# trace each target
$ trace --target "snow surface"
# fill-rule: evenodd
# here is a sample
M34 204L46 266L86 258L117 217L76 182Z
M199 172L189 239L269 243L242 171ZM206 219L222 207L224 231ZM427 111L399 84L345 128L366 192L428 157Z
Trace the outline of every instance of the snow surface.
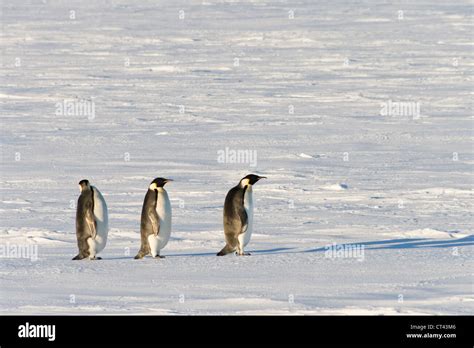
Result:
M0 247L37 247L38 259L8 257L0 259L0 312L4 314L474 314L473 278L472 99L472 4L468 1L447 2L435 1L278 1L36 1L3 0L2 4L1 145ZM223 247L222 212L225 193L251 171L269 177L255 185L254 235L247 248L252 257L214 256ZM77 252L74 225L79 180L86 178L100 189L108 203L110 232L102 261L70 261ZM149 183L156 175L175 179L167 187L173 206L173 233L161 259L132 260L139 247L139 223L142 201ZM381 116L381 105L390 101L420 103L421 117ZM92 99L96 116L56 114L57 102ZM227 148L257 153L257 163L219 163L217 153ZM329 257L325 245L363 245L363 257Z

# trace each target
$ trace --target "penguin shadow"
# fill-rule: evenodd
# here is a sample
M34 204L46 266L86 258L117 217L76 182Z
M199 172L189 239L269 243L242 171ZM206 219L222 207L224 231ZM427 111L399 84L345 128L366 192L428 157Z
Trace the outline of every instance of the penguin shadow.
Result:
M402 249L450 248L453 247L474 246L474 235L469 235L465 237L446 240L436 240L424 238L404 238L380 240L376 241L358 242L356 241L349 243L336 244L339 246L344 246L363 245L365 250ZM328 251L327 246L313 248L305 250L295 247L283 247L267 249L263 249L249 250L252 255L290 254L299 253L315 253ZM184 257L216 257L217 251L215 252L181 253L171 254L165 254L165 258ZM129 260L135 258L132 256L112 256L101 259L100 261ZM147 259L154 259L148 256Z
M253 254L276 254L293 253L297 253L297 251L292 251L290 250L294 250L297 248L285 247L281 247L279 248L266 249L254 250L250 250L250 253Z
M250 255L269 254L279 254L290 253L290 250L293 250L297 248L273 248L271 249L249 250ZM179 254L175 254L169 255L170 257L179 256L217 256L217 250L216 252L196 253ZM229 254L229 256L235 254L235 252Z
M424 238L404 238L373 241L338 244L338 246L351 245L363 245L365 250L402 249L408 249L445 248L464 246L474 245L474 235L470 235L466 237L446 240L435 240ZM302 251L304 253L323 252L327 250L326 246Z
M127 260L134 259L134 256L112 256L108 257L103 257L101 261L110 261L123 260Z
M141 259L137 260L132 256L106 256L99 260L101 261L101 262L125 260L131 260L137 263L139 263L148 260L155 260L157 263L161 260L166 260L168 257L179 256L181 255L162 255L165 257L161 258L155 258L149 255L147 255Z
M251 255L266 254L273 254L289 252L290 250L297 249L295 248L282 247L282 248L263 249L261 250L252 250L250 249L249 251ZM215 257L218 251L214 252L210 252L196 253L173 254L169 255L166 256L173 257L183 257L181 256L190 257L205 257L210 256ZM228 256L235 254L236 253L230 253Z
M199 257L212 256L216 256L216 255L218 251L214 252L210 252L194 253L184 253L174 254L170 254L164 255L167 257L173 258L174 257Z

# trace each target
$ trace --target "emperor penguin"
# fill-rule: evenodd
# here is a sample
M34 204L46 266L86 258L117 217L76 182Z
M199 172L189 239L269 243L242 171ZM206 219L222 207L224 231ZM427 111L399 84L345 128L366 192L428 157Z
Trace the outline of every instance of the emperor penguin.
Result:
M226 243L225 247L216 256L222 256L237 251L237 255L251 255L244 252L244 247L249 243L251 235L253 231L253 193L252 186L258 181L266 177L260 176L253 174L249 174L240 180L239 184L231 189L227 194L224 205L223 221L224 223L224 231Z
M134 259L141 259L150 253L154 258L165 258L159 254L161 250L165 247L169 240L171 232L172 216L172 211L170 201L167 192L164 188L165 184L174 180L159 177L153 180L149 186L147 193L146 193L142 209L140 230L141 234L141 247Z
M98 259L102 259L96 255L103 250L106 244L108 233L108 210L105 200L99 190L94 186L90 185L89 181L84 179L79 182L80 194L77 204L76 221L76 233L79 251L79 254L72 259L79 260L86 258L93 260Z

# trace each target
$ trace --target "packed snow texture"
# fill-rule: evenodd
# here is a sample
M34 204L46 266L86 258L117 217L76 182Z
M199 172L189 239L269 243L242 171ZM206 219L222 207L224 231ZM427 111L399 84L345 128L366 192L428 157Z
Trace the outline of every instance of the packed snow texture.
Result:
M473 314L473 225L472 79L473 65L471 1L223 1L53 1L2 0L1 15L1 145L0 313L10 314ZM79 193L77 183L86 178L101 190L109 206L109 239L100 261L70 261L77 252L75 232L75 206ZM254 186L254 233L247 249L253 256L214 256L224 245L222 212L225 193L249 172L269 177ZM142 202L149 183L155 176L174 178L166 187L173 206L173 233L161 259L132 260L140 245L139 225ZM22 259L17 252L31 252Z

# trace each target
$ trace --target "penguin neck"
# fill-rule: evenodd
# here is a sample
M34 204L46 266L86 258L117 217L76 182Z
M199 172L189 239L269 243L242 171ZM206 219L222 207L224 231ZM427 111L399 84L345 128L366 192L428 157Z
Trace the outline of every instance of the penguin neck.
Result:
M88 186L81 190L81 194L87 194L93 191L93 186Z
M157 187L156 190L158 193L162 193L167 191L162 187Z
M241 180L239 184L241 188L245 188L247 186L251 186L249 182L249 181L250 180L245 178Z
M241 185L241 188L246 192L251 193L252 191L252 185L248 184L244 185Z
M252 185L250 183L248 179L242 179L239 184L239 186L243 189L251 189Z

